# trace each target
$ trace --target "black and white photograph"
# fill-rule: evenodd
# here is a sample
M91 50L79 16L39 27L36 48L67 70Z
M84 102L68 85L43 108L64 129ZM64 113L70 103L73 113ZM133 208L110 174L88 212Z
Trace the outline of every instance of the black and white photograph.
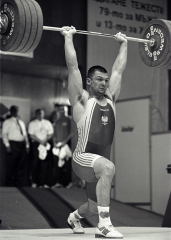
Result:
M82 240L105 239L145 240L171 240L171 2L167 0L0 0L0 240Z

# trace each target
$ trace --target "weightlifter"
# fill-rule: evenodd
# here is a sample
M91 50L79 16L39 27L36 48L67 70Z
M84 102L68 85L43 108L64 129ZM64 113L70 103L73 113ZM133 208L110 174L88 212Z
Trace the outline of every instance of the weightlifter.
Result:
M109 211L110 207L110 193L112 180L115 172L115 165L109 160L111 147L115 128L115 104L120 92L122 75L126 65L127 59L127 41L124 34L118 33L116 35L117 39L120 43L120 48L116 59L113 65L110 78L105 68L101 66L93 66L88 70L87 79L87 90L83 90L82 77L78 65L76 53L73 42L73 36L76 32L75 27L63 27L61 33L63 34L65 41L65 56L69 74L68 79L68 87L69 99L73 109L73 118L77 125L78 133L78 140L76 148L73 154L73 160L72 165L75 172L79 177L87 182L87 192L88 200L76 210L70 214L67 221L74 233L84 233L84 230L81 224L80 219L85 217L88 212L98 213L99 219L95 234L95 237L115 238L123 238L122 234L116 230L112 224Z

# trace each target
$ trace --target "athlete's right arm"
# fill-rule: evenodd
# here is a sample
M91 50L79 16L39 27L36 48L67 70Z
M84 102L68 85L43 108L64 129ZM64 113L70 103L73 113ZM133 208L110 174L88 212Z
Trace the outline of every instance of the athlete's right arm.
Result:
M75 34L76 30L74 27L63 27L61 32L64 36L65 40L64 49L65 47L65 57L68 70L68 87L69 99L72 106L76 105L75 104L82 95L83 93L83 86L82 79L80 71L78 67L78 63L76 53L73 42L73 34Z

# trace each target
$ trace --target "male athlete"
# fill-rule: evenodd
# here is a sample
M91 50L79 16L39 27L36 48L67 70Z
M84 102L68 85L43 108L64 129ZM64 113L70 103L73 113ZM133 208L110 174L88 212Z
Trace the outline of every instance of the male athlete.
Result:
M117 39L120 43L120 47L118 55L113 65L110 78L105 68L98 66L94 66L89 69L87 77L88 91L84 90L83 87L82 78L78 66L76 53L73 42L73 36L76 32L75 27L63 27L62 31L65 41L65 56L69 74L68 79L68 87L69 99L73 109L73 118L77 125L78 133L78 140L76 148L73 154L73 169L78 176L87 182L87 187L88 201L75 211L68 216L68 225L72 228L74 233L84 233L84 230L80 223L80 219L86 216L87 212L97 212L99 216L99 221L96 230L95 237L116 238L123 238L123 235L115 229L111 222L109 213L110 199L110 193L112 181L115 171L114 163L110 161L110 153L115 127L115 102L118 97L120 91L122 75L126 65L127 59L127 41L124 34L118 33L116 35ZM93 186L94 188L94 193L92 194Z

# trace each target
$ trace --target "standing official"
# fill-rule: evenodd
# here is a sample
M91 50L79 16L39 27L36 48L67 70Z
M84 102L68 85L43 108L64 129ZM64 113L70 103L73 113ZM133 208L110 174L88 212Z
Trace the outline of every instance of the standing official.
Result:
M9 186L16 186L18 187L27 185L27 153L29 150L29 143L26 130L25 124L20 118L18 114L19 109L18 106L14 105L10 107L10 114L9 118L4 121L2 128L2 136L3 142L5 146L6 152L5 151L6 167L7 174L6 177L6 185Z

